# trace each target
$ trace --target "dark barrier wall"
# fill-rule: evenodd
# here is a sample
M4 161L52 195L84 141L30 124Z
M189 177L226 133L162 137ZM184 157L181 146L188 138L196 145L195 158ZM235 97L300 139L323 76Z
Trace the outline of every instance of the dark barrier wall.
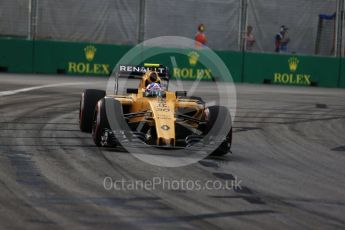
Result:
M345 59L344 57L341 61L341 73L339 77L339 79L340 87L345 88Z
M339 67L339 58L320 57L298 56L268 54L246 53L244 60L245 63L244 68L244 82L253 83L266 83L288 85L315 86L330 87L338 87Z
M32 64L33 58L33 47L32 42L24 39L14 39L0 38L0 72L27 73L32 73L33 69L32 70L33 62Z
M221 58L224 63L228 68L230 72L234 82L242 82L242 78L243 66L244 65L243 60L243 55L245 55L241 52L235 52L221 51L216 54Z
M0 55L0 71L4 72L81 75L85 76L92 75L106 76L110 74L115 64L133 47L131 46L108 45L84 43L63 42L51 41L32 41L16 39L9 39L1 38L0 43L1 52ZM260 84L264 83L273 84L332 87L345 87L345 59L325 57L316 57L292 55L263 54L253 53L246 53L226 51L216 51L216 53L228 68L235 82L243 82ZM194 80L197 78L204 80L211 80L218 78L224 81L231 80L222 78L214 66L210 68L203 65L205 57L208 57L208 50L188 50L166 49L154 47L147 47L151 50L164 51L164 52L146 59L145 62L161 63L169 67L173 78L185 80ZM143 58L141 53L135 61L139 64Z

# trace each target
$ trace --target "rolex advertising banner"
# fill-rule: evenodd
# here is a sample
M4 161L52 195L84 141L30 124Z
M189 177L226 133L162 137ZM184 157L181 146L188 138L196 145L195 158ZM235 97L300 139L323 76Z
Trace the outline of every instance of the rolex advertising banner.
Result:
M36 73L58 74L78 75L82 75L86 76L90 75L99 76L109 76L114 66L117 62L131 47L129 46L106 45L98 44L64 42L50 41L35 41L34 63L34 69Z
M48 73L53 74L58 73L72 75L90 75L109 76L113 68L128 51L134 47L128 46L106 45L83 43L60 42L52 41L35 41L35 61L34 70L38 73ZM123 64L139 65L145 62L158 63L169 67L172 79L189 80L194 80L199 79L205 81L214 81L216 78L223 81L231 81L231 79L223 79L221 75L216 73L217 68L208 66L211 61L202 59L207 58L212 51L200 49L180 49L156 47L143 47L143 49L129 61L132 63L118 63ZM242 60L242 53L238 52L216 52L221 60L229 70L234 80L238 82L241 80ZM145 55L154 53L151 56Z
M165 65L169 68L172 79L179 80L186 80L219 81L230 81L239 82L241 81L242 61L242 53L238 52L215 52L205 49L187 49L152 47L145 47L145 50L143 50L142 63L157 63ZM231 76L227 76L221 73L221 65L223 65L228 69ZM146 57L145 53L152 54L157 54L152 56Z
M345 59L326 57L305 56L276 54L248 53L223 51L212 52L206 49L179 49L156 47L146 47L134 57L135 63L118 63L122 64L140 64L147 62L163 64L169 68L172 79L188 80L221 81L231 81L231 78L218 71L220 65L215 60L222 61L229 71L234 82L243 82L260 84L264 83L286 85L333 87L345 87ZM58 74L89 76L110 76L115 64L134 46L96 44L92 43L63 42L53 41L33 41L22 39L9 39L1 38L0 43L1 52L0 59L0 72ZM147 56L146 51L154 55Z
M339 58L321 57L300 56L292 55L259 54L255 53L245 53L244 70L244 82L253 83L266 83L284 85L312 86L333 87L337 87L338 83L339 69Z

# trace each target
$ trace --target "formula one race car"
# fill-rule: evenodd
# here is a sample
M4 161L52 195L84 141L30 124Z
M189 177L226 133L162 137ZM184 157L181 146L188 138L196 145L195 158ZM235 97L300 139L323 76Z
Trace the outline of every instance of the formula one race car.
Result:
M212 142L212 138L218 135L218 143L212 154L215 155L225 155L230 151L232 140L231 116L229 110L222 106L213 106L207 107L204 101L200 97L187 96L187 92L183 91L172 92L168 90L169 84L169 73L168 68L158 64L146 64L143 66L135 66L121 65L115 73L115 85L114 94L106 96L106 92L101 90L89 89L85 90L82 94L80 104L79 121L81 131L91 133L95 144L100 147L122 145L118 133L125 129L129 130L132 136L140 140L143 144L155 147L182 148L186 149L202 141L205 137ZM141 80L137 88L127 88L123 96L119 94L119 80L120 78ZM108 111L107 106L112 107L114 112L112 113ZM222 129L226 131L219 135L218 132Z

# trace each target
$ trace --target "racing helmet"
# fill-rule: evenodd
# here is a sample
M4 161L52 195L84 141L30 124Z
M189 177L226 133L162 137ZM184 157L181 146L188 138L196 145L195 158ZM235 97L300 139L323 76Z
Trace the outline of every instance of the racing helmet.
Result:
M152 83L156 83L160 84L161 83L159 75L158 76L157 72L151 72L145 81L145 87L149 87L147 86Z

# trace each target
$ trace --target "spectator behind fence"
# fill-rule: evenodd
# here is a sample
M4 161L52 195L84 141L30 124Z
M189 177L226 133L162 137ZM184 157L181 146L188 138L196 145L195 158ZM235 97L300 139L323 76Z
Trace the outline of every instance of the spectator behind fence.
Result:
M200 24L198 27L198 31L195 37L195 47L197 48L201 48L206 45L208 41L206 36L204 32L205 32L205 26L204 24Z
M290 40L287 36L287 34L288 28L286 26L282 25L280 28L280 32L276 35L275 40L275 52L279 52L277 53L283 52L287 52L288 46L288 42L289 44Z
M249 25L247 28L247 30L244 37L245 41L245 44L246 48L244 48L248 51L252 51L255 43L256 41L254 35L252 34L253 28L253 27Z

